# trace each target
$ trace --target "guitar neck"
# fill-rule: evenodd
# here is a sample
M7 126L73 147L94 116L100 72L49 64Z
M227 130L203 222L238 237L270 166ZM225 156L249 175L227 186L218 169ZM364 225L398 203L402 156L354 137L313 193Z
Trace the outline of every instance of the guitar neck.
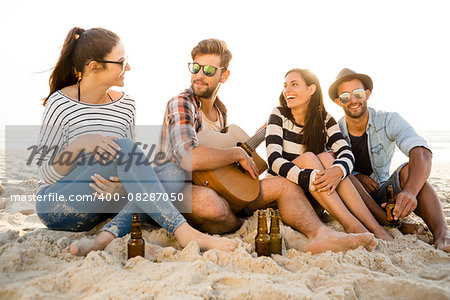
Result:
M251 152L255 151L256 148L260 145L262 141L264 141L266 129L266 126L256 132L251 138L246 141L245 142L245 143L249 149L250 147Z

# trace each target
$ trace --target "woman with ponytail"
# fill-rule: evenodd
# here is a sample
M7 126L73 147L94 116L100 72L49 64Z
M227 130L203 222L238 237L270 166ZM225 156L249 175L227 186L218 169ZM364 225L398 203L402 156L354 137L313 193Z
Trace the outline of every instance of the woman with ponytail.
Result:
M149 163L143 164L139 159L146 156L134 142L135 134L135 101L125 93L113 90L113 86L123 86L125 73L130 70L123 44L116 34L108 30L100 28L84 29L75 26L67 35L58 61L49 79L50 92L43 102L45 107L39 141L40 159L38 163L41 180L38 186L37 194L43 201L36 201L36 210L40 219L50 230L85 231L90 230L109 217L114 218L105 225L94 239L74 242L69 247L70 252L77 255L85 255L93 250L102 250L116 237L122 237L131 231L132 213L140 213L143 220L152 219L176 237L183 248L191 241L196 241L202 250L213 248L224 250L233 250L236 246L236 242L228 239L208 236L191 227L173 205L165 196L177 195L183 189L186 173L174 164L168 164L153 168ZM159 201L132 201L146 195L163 195Z
M280 106L273 109L268 122L266 133L266 145L269 168L269 176L282 176L302 187L314 197L312 201L319 212L325 209L339 221L348 233L364 233L370 230L376 237L388 240L393 240L385 229L379 225L350 181L347 177L353 169L354 157L348 144L342 135L338 125L325 109L319 80L313 73L305 69L291 69L285 76L284 89L280 96Z

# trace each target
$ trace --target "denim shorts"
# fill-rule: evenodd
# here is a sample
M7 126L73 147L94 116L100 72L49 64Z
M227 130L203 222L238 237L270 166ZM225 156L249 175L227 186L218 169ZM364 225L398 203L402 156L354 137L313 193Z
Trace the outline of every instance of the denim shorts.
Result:
M387 189L388 185L392 185L393 191L395 196L401 192L402 192L402 190L400 182L400 173L402 169L407 163L404 163L397 168L389 178L388 180L381 185L379 190L374 194L371 195L372 197L380 207L382 204L387 202L386 187Z

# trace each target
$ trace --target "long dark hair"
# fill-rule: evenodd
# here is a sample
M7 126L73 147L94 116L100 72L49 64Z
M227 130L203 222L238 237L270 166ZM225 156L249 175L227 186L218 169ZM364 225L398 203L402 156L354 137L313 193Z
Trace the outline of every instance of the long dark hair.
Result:
M44 100L43 105L45 106L48 99L54 92L67 86L75 84L82 78L85 66L91 61L103 60L111 51L114 46L120 41L119 37L114 33L108 30L101 28L94 28L86 30L79 27L75 27L70 30L65 39L60 56L49 78L50 93Z
M323 97L321 87L317 76L307 69L291 69L286 73L285 78L291 73L295 72L300 74L308 87L313 84L317 87L315 93L312 95L308 105L302 135L302 144L306 146L306 150L318 154L323 152L325 148L326 134L324 121L327 114L323 102ZM279 98L280 105L285 109L288 119L295 123L295 120L282 92Z

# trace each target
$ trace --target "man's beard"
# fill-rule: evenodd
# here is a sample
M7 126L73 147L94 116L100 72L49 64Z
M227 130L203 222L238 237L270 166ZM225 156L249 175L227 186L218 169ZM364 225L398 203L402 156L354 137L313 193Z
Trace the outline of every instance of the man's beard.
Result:
M207 84L207 88L204 90L198 90L194 85L195 81L194 81L191 86L192 89L194 93L197 97L204 98L209 98L213 95L217 88L217 84L214 86L209 86L207 83L203 82L201 83L206 84Z
M363 102L361 106L361 111L356 113L350 113L350 111L346 108L344 108L344 111L347 116L354 119L357 119L364 115L364 114L367 110L367 102Z

